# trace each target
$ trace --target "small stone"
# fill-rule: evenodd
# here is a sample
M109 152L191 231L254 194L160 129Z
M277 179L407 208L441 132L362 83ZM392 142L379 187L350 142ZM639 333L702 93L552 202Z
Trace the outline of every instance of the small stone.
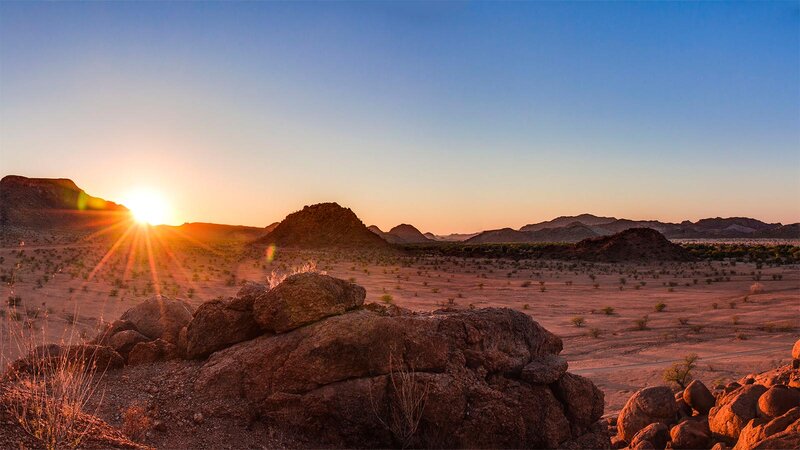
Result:
M192 420L197 424L202 424L204 421L204 417L202 413L198 412L193 415Z

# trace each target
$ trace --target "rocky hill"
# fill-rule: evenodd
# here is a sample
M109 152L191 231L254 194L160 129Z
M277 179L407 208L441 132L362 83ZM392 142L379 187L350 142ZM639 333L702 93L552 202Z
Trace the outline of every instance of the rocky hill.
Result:
M351 209L342 207L336 203L322 203L317 205L306 206L301 210L290 214L265 236L256 240L253 244L260 246L273 244L286 247L309 248L347 248L378 249L387 248L389 244L367 228Z
M686 249L671 242L656 230L645 228L632 228L613 235L586 239L579 242L567 250L567 254L570 258L588 261L606 261L610 262L623 261L689 261L693 259Z
M399 237L405 243L426 243L431 240L421 233L417 228L412 225L406 224L400 224L389 230L388 234Z
M129 211L124 207L113 202L89 195L72 181L68 179L28 178L20 176L10 175L0 179L0 227L19 227L36 229L71 228L103 226L118 221L130 218Z

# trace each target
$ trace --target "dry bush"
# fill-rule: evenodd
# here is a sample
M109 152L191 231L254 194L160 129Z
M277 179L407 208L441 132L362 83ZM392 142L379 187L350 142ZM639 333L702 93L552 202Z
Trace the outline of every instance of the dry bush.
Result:
M663 374L663 378L665 382L677 384L682 390L687 386L692 379L691 371L696 367L696 362L699 357L695 354L690 354L685 356L683 361L674 363L671 367L665 370Z
M302 273L307 273L311 272L316 273L326 274L326 271L320 271L317 269L317 265L315 261L308 261L302 265L293 268L286 272L280 272L273 270L267 278L266 283L271 290L282 282L289 276Z
M134 440L139 440L143 438L152 426L152 421L142 406L137 404L128 407L122 414L123 421L122 428L122 432Z
M750 286L750 293L753 294L760 294L765 292L763 284L756 282Z
M370 399L373 411L381 424L399 441L403 448L407 448L413 445L425 407L429 391L429 384L419 380L417 373L413 367L396 367L392 352L389 356L388 393L387 397L389 412L388 419L384 420L379 413L371 394Z
M10 413L25 432L39 441L46 449L67 448L77 448L90 431L92 424L84 410L90 398L95 394L101 374L97 373L94 367L84 363L87 359L63 352L53 357L46 347L38 351L30 352L30 356L33 369L28 373L15 375L16 379L3 388L3 394L8 401Z

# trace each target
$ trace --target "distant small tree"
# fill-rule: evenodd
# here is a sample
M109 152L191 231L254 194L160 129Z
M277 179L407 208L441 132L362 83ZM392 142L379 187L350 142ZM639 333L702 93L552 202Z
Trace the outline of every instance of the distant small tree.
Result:
M673 383L677 385L682 389L684 389L692 379L692 371L696 366L696 362L699 357L695 354L689 354L684 357L683 361L676 362L669 368L664 371L663 376L664 382Z

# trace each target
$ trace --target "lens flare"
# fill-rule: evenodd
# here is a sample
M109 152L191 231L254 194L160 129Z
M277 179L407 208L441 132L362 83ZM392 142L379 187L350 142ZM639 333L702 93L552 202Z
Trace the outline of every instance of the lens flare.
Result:
M169 206L161 194L153 190L147 189L138 189L125 196L122 202L131 212L136 221L142 224L158 225L166 223L169 219Z

